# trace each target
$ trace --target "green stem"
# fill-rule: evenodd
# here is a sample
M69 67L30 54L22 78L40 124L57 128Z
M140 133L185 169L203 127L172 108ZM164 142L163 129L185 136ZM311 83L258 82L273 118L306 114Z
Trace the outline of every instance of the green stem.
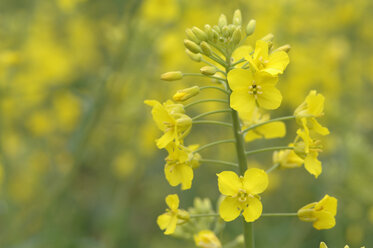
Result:
M217 110L208 112L202 113L192 118L192 120L195 120L202 117L217 113L230 112L230 109L223 109L221 110Z
M240 59L240 60L232 64L231 63L231 68L229 69L235 69L233 68L234 66L246 61L245 59Z
M201 59L201 61L211 66L216 68L218 72L222 73L222 74L226 75L224 71L220 70L217 66L210 62L204 59Z
M221 140L206 144L197 149L195 152L199 152L203 150L212 146L213 146L224 143L235 143L235 140L233 139L227 139L225 140Z
M220 87L214 86L204 86L199 88L201 89L199 90L211 89L215 89L225 93L225 94L229 95L229 93L224 89Z
M298 216L298 214L296 213L262 213L261 217L291 217Z
M220 215L216 213L211 213L209 214L192 214L188 217L193 218L208 217L217 217Z
M258 154L256 153L258 153L270 151L283 150L290 149L294 149L294 147L284 146L277 146L275 147L271 147L254 150L248 151L247 150L246 155Z
M228 101L223 99L205 99L201 100L194 102L188 104L183 107L186 108L187 108L195 105L201 103L211 102L215 102L228 103Z
M245 133L260 126L270 123L278 121L288 120L290 119L294 119L297 117L293 116L284 116L286 117L282 117L273 119L259 123L251 126L243 130L242 133Z
M205 120L202 120L198 121L194 121L191 123L196 124L212 124L225 126L230 127L232 127L232 124L224 122L219 121Z
M218 80L222 80L224 81L227 79L223 78L222 78L214 76L210 76L199 73L183 73L183 76L197 76L210 78Z
M200 159L199 161L202 163L209 163L223 165L234 167L238 167L239 166L235 163L230 162L226 161L217 160L207 159Z
M280 163L277 163L275 164L266 171L267 174L278 168L280 165Z

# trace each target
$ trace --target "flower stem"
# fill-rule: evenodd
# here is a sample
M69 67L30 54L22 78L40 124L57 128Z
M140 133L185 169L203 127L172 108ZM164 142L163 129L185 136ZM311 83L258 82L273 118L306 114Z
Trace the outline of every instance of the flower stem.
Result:
M245 133L260 126L270 123L274 122L279 121L287 120L297 118L294 116L284 116L286 117L282 117L273 119L259 123L251 126L243 130L242 133Z
M199 161L202 163L208 163L217 164L229 166L233 167L237 167L239 166L235 163L230 162L226 161L217 160L207 159L200 159Z
M224 143L235 143L235 140L233 139L227 139L225 140L221 140L206 144L197 149L195 152L200 152L200 151L210 147L213 146Z
M298 214L296 213L262 213L262 215L260 216L265 217L289 217L298 216Z
M223 80L224 82L225 78L222 78L214 76L209 76L199 73L183 73L183 76L198 76L210 78L218 80Z
M192 214L188 217L193 218L208 217L219 217L219 214L215 213L211 213L207 214Z
M217 113L230 112L230 109L224 109L220 110L217 110L204 113L198 115L192 118L192 120L195 120L202 117L213 114Z
M212 124L225 126L230 127L232 127L232 124L225 122L218 121L206 120L202 120L198 121L194 121L191 123L196 124Z
M267 175L268 174L279 167L280 165L280 163L277 163L275 164L266 171Z
M223 92L228 95L229 93L224 89L220 87L214 86L204 86L199 88L201 89L199 90L211 89L215 89L220 91Z
M200 103L211 102L215 102L228 103L228 101L223 99L205 99L201 100L194 102L188 104L183 107L186 108L187 108L195 105Z
M274 147L271 147L254 150L248 151L244 154L249 155L256 154L258 153L270 151L282 150L289 149L294 149L294 147L284 146L278 146Z

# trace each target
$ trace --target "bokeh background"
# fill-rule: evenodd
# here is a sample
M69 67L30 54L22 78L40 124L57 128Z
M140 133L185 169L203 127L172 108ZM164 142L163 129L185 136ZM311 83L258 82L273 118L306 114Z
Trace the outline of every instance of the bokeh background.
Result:
M302 102L310 89L315 89L326 96L326 114L322 121L332 132L324 140L325 148L322 154L324 173L316 180L303 169L276 172L271 175L271 188L263 196L264 212L291 212L310 202L318 200L327 193L339 199L337 226L330 230L316 232L309 223L303 223L294 218L260 219L256 225L257 247L318 247L319 241L326 241L330 247L343 247L347 242L352 247L373 246L373 34L373 2L369 0L320 0L316 1L282 0L253 1L189 0L0 0L0 246L16 248L52 247L56 248L151 247L194 247L191 242L164 236L156 225L156 217L165 210L164 197L170 193L180 193L183 208L191 207L194 196L209 197L214 206L219 196L215 174L224 168L204 164L196 171L192 190L184 192L169 186L163 175L164 151L156 150L154 140L161 135L151 120L150 109L142 103L144 99L166 100L179 88L204 82L195 78L176 83L161 82L158 77L163 72L180 69L187 72L197 71L202 65L188 60L183 47L184 32L187 27L216 24L220 13L225 13L230 19L234 10L240 7L245 23L250 19L257 19L257 31L246 43L253 45L257 39L270 32L275 35L275 45L291 44L290 65L278 84L284 96L282 107L271 115L278 116L291 114L297 105ZM204 143L231 135L230 131L220 128L195 127L187 139L187 143ZM234 158L233 150L223 145L202 153L202 157L229 160ZM249 145L258 148L271 144L285 144L294 137L295 127L290 121L287 129L289 139L267 141L255 141ZM224 243L240 233L241 223L236 221L228 224L221 237ZM267 169L271 164L271 154L250 157L250 162ZM217 106L208 105L192 110L191 115Z

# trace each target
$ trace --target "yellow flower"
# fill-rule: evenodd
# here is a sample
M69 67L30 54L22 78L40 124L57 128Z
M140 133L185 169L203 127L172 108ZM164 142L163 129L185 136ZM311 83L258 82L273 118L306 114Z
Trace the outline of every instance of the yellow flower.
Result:
M317 94L316 90L312 90L308 95L303 103L297 107L294 113L297 119L297 123L304 127L306 126L310 129L313 130L322 135L326 135L329 134L329 130L321 125L316 119L316 118L324 115L323 111L325 98L322 94Z
M245 171L244 177L238 177L238 175L231 171L224 171L218 174L218 181L219 191L226 196L219 206L219 213L221 218L226 221L231 221L237 218L242 212L246 222L252 222L259 218L262 212L262 205L260 200L258 194L263 192L268 187L268 177L265 171L255 168L251 168Z
M335 221L335 216L337 212L337 199L326 194L323 199L318 202L311 203L305 206L298 210L298 216L300 220L307 222L313 222L313 227L318 230L325 229L329 229L335 226L336 222Z
M193 174L193 168L199 167L199 161L201 157L198 153L193 153L198 147L198 145L193 145L186 147L182 145L178 145L174 142L171 142L166 148L169 154L169 155L166 159L166 164L164 169L165 175L167 180L171 186L176 186L180 184L182 190L190 189L194 175Z
M309 131L307 127L304 128L306 129L298 129L297 131L297 135L302 138L303 141L302 141L295 143L295 150L294 148L295 153L303 159L304 159L304 165L306 170L316 178L321 174L322 170L321 162L318 159L318 153L322 151L321 147L320 142L319 140L315 140L310 137Z
M278 151L275 151L273 154L273 163L276 164L278 163L279 164L281 168L294 168L299 167L303 164L304 160L299 157L293 150L282 150ZM289 144L289 147L293 147L294 146L293 144Z
M230 98L230 106L237 111L242 115L246 115L251 113L254 109L257 103L261 108L268 109L275 109L279 107L282 100L282 96L279 90L275 86L278 80L278 79L265 72L261 72L255 73L249 70L239 69L232 69L228 74L228 82L230 87L232 91Z
M264 138L267 139L277 138L285 136L286 132L285 124L283 122L277 121L278 122L274 122L263 125L256 128L247 132L245 136L245 141L248 142L258 139ZM255 108L253 112L249 115L240 116L243 121L243 129L244 129L253 125L261 123L270 119L270 115L268 114L261 114L258 108Z
M328 248L327 245L323 242L320 243L320 248ZM349 248L349 246L347 245L345 245L344 248ZM364 248L366 247L362 247L360 248Z
M209 230L202 230L196 235L194 235L194 240L197 247L206 248L221 248L222 246L220 240L216 237L215 233Z
M269 53L269 46L268 42L261 40L257 40L255 50L252 56L250 54L246 54L245 59L249 61L251 68L255 71L263 71L268 73L273 76L277 76L278 74L282 74L289 63L289 57L287 53L283 51L276 51L270 54Z
M188 134L190 130L192 125L192 121L190 117L186 115L182 104L175 104L170 100L166 102L162 105L158 101L154 100L146 100L145 103L146 104L153 107L152 111L152 115L155 122L159 129L164 132L164 135L160 138L156 140L157 148L165 148L170 142L175 141L179 145L181 140Z
M177 194L171 194L173 195L168 195L166 198L166 203L169 208L165 210L167 212L161 215L157 218L157 223L161 230L165 230L164 234L168 235L174 233L177 224L179 224L184 223L184 222L189 220L189 214L187 211L179 209L179 198Z

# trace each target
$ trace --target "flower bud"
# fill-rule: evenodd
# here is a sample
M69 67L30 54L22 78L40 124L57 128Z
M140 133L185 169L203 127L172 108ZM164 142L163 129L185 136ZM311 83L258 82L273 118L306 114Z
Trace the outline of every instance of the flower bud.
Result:
M214 29L212 30L213 34L213 41L216 42L217 41L219 37L219 33L215 30Z
M201 48L203 52L206 56L211 56L212 54L212 50L210 46L209 46L207 42L203 41L200 45Z
M217 71L215 67L209 66L205 66L200 69L200 70L203 75L205 75L209 76L214 75Z
M184 44L186 48L190 50L191 52L196 53L201 53L202 51L199 45L198 45L194 42L190 40L184 40Z
M178 102L185 101L191 98L199 93L200 89L198 86L194 86L192 87L180 90L177 91L173 96L173 100Z
M186 37L190 40L198 44L199 42L200 44L200 41L196 36L191 29L186 29L185 34L186 32Z
M213 30L217 32L217 34L221 33L221 28L219 26L215 25L213 26Z
M250 20L246 27L246 32L247 36L249 36L253 34L255 30L256 24L256 20L252 20L254 19Z
M314 217L315 210L313 209L299 209L297 213L298 216L301 221L310 222L312 222L316 220L315 215Z
M274 35L271 33L270 33L265 36L260 39L267 42L272 42L274 38Z
M221 14L218 21L218 25L221 29L222 28L227 25L227 19L225 15L223 14Z
M190 217L190 215L187 211L183 210L180 209L177 214L177 218L185 221L189 221Z
M222 29L222 33L224 37L228 38L230 35L229 31L229 27L228 26L224 26Z
M161 80L168 81L172 81L179 80L183 78L183 75L181 71L171 71L173 72L168 72L161 75Z
M201 41L203 41L207 40L207 34L203 31L197 27L193 27L192 30L196 37Z
M234 45L240 44L239 43L241 40L241 28L238 27L233 33L232 37L232 41Z
M204 28L205 28L205 31L207 35L208 40L213 40L213 33L212 29L210 25L206 24Z
M242 23L242 17L241 12L238 8L237 10L235 10L233 17L233 21L231 22L235 25L240 26Z
M199 62L202 60L202 55L199 53L193 53L187 49L185 51L188 56L194 61Z
M287 45L284 45L280 47L279 47L274 51L283 51L287 53L290 51L291 47L289 44L285 44Z
M326 244L323 242L320 243L320 248L328 248Z

